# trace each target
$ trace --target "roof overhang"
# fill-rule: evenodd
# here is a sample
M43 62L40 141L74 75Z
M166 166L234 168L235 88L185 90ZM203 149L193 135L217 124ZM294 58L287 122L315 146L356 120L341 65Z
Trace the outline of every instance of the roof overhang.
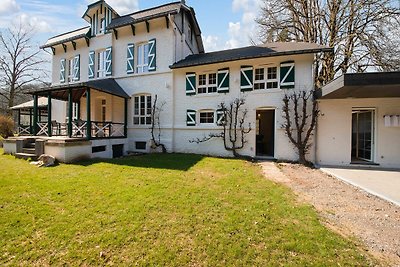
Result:
M314 44L300 44L280 43L272 43L259 46L251 46L245 47L200 54L190 55L184 59L170 66L171 69L176 69L199 66L213 64L222 63L240 60L244 60L262 58L283 56L292 55L313 54L329 52L333 52L333 48L331 48ZM278 46L274 45L278 44Z
M42 49L68 43L68 42L72 42L83 38L88 40L91 36L90 30L90 26L89 26L69 32L59 35L52 37L43 45L39 47Z
M129 99L130 97L120 86L114 79L110 78L109 79L105 79L89 81L85 82L61 85L53 86L30 91L25 93L34 95L43 96L47 96L50 94L52 98L63 100L68 100L69 89L72 91L72 98L73 102L79 102L80 98L85 94L86 89L91 88L105 93L124 98Z
M374 73L353 73L345 74L336 79L322 88L320 94L320 99L336 99L359 98L377 98L400 97L400 72L378 72Z

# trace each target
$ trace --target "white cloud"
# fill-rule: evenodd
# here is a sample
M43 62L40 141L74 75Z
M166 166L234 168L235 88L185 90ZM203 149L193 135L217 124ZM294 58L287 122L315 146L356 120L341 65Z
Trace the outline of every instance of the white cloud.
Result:
M17 4L16 0L1 0L0 9L0 15L6 14L7 15L18 12L20 10L20 6Z
M232 0L232 10L235 12L241 12L242 14L241 20L236 22L230 22L228 26L228 31L229 39L225 45L225 49L237 48L238 47L247 46L251 44L251 41L257 41L257 26L255 20L257 18L259 10L260 10L261 0Z
M23 26L26 26L31 27L39 33L43 33L52 32L52 28L48 22L43 18L39 18L26 13L22 13L14 19L14 23L18 25L19 23Z
M138 10L139 10L139 0L108 0L106 1L119 15L123 15L134 12ZM87 0L85 1L89 4L94 2L97 0Z
M209 35L207 36L202 36L204 47L206 52L218 51L219 50L223 49L223 44L222 46L218 36Z

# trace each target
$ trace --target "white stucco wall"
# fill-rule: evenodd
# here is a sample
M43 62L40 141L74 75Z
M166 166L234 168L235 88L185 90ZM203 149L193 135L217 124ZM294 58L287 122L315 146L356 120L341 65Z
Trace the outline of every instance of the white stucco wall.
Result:
M258 90L242 93L240 90L240 65L263 66L277 66L279 71L279 64L286 61L295 60L295 90L308 90L312 89L313 80L312 67L313 55L298 55L238 61L174 70L174 98L176 103L173 114L175 115L173 143L175 152L196 153L223 156L232 156L231 152L226 151L223 146L222 141L218 139L208 141L200 144L188 142L198 137L201 138L208 135L212 131L220 131L221 128L215 125L206 125L186 126L186 109L198 110L209 109L216 110L218 106L221 102L229 102L238 97L244 97L246 100L246 107L248 111L247 122L250 122L253 130L248 134L246 138L248 142L240 153L251 156L255 156L256 151L256 135L255 131L256 113L257 109L271 109L275 110L275 158L282 159L292 160L296 159L296 155L281 126L283 124L282 111L282 101L285 91L280 89L265 90ZM230 88L229 93L225 94L218 93L187 96L185 90L186 86L186 82L185 78L186 72L195 72L198 74L205 72L216 72L218 69L230 67ZM314 156L312 152L308 160L313 160ZM197 113L196 119L199 120L199 114Z
M330 100L320 100L319 105L322 115L318 118L317 139L317 163L323 165L349 165L351 160L352 109L366 109L373 108L375 111L375 131L373 161L383 167L400 168L400 127L385 127L384 122L384 115L396 115L400 114L400 98L382 98L380 99L352 99Z

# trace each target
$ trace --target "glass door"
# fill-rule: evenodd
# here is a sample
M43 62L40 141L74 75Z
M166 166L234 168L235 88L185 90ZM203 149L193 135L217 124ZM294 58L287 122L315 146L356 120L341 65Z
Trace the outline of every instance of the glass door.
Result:
M353 110L352 117L352 160L358 160L373 161L373 144L374 134L373 136L374 128L374 110Z

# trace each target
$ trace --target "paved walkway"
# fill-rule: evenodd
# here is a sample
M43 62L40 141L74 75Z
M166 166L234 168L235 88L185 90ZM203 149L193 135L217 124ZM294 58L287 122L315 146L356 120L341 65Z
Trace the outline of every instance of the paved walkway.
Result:
M358 187L370 193L393 203L400 206L400 171L371 170L357 169L334 168L332 167L323 167L320 169L324 172L334 176L348 183Z

